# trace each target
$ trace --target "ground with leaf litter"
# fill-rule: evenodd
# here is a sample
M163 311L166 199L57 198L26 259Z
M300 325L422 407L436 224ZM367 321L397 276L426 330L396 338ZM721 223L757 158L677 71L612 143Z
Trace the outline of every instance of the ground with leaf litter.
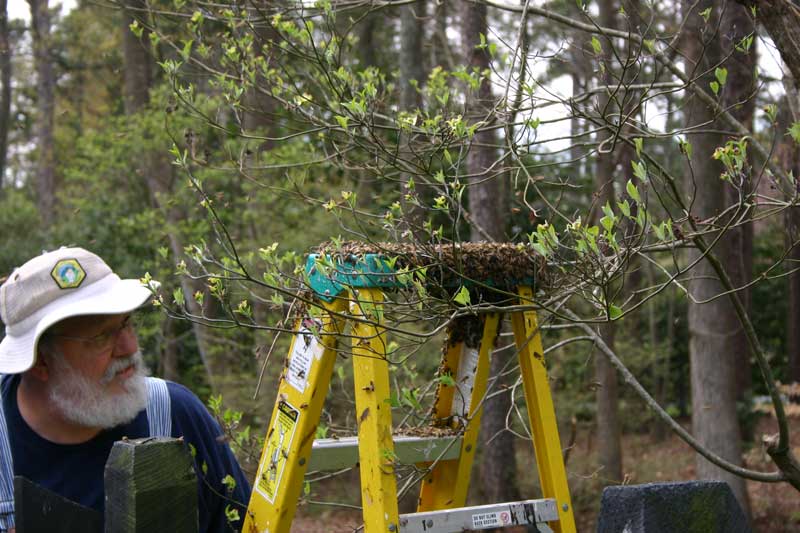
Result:
M694 458L691 449L671 433L665 441L657 442L648 434L624 435L623 443L625 470L631 484L693 479L694 474ZM597 472L593 461L594 443L591 427L579 427L567 468L578 521L578 532L594 532L603 482ZM800 533L800 494L787 484L767 484L751 482L748 486L753 512L753 533ZM305 504L300 506L292 528L292 533L342 533L355 531L361 525L360 512L352 509L338 509L321 505ZM358 473L354 471L324 487L321 483L311 496L312 500L335 501L358 505ZM745 454L748 467L764 470L770 470L769 458L757 444ZM776 432L775 423L765 416L758 424L757 436ZM523 494L530 494L537 489L533 486L536 474L522 476L521 472L520 478ZM526 447L520 447L518 464L521 471L533 468ZM413 497L408 497L401 504L401 512L413 512ZM800 453L800 434L795 430L793 442L796 453ZM473 485L469 499L477 504L482 503ZM798 419L794 418L789 422L795 429L799 428ZM513 533L522 533L522 528Z

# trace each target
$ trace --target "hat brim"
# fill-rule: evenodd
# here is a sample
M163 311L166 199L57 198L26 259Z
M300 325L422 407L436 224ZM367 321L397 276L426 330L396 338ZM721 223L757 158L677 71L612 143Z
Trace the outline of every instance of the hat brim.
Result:
M65 319L78 316L97 315L111 315L128 313L144 305L152 295L151 291L138 280L130 279L123 280L113 274L92 285L92 290L76 292L59 299L58 304L46 308L34 327L23 333L10 334L7 327L6 335L0 344L0 374L15 374L25 372L35 364L38 341L42 334L53 325Z

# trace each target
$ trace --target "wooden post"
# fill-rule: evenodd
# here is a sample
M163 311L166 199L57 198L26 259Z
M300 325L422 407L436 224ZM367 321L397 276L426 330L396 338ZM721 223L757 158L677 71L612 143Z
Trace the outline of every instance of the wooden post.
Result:
M182 441L178 439L164 438L144 438L115 442L106 465L104 477L105 485L105 532L110 533L150 533L154 531L169 531L173 533L198 533L197 483L192 460Z
M80 505L21 476L15 476L14 481L14 494L16 533L36 533L46 531L57 531L61 533L101 533L103 529L103 518L100 512Z

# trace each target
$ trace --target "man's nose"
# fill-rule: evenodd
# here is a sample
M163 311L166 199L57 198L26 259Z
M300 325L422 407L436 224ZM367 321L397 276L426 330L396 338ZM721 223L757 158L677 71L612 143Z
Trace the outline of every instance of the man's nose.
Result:
M124 357L129 356L138 350L138 341L134 330L131 326L120 331L117 336L114 348L113 355L119 357Z

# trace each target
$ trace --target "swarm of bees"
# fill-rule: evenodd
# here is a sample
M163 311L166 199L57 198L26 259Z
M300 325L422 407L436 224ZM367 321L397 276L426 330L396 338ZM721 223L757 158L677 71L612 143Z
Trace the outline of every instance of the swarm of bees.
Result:
M451 293L466 286L472 295L478 296L471 301L496 301L508 296L519 285L541 286L546 283L544 258L538 255L529 247L522 244L476 242L427 245L415 244L346 242L337 244L327 243L318 248L318 253L327 255L337 262L356 264L368 254L382 255L396 269L407 269L412 272L424 269L426 284Z

